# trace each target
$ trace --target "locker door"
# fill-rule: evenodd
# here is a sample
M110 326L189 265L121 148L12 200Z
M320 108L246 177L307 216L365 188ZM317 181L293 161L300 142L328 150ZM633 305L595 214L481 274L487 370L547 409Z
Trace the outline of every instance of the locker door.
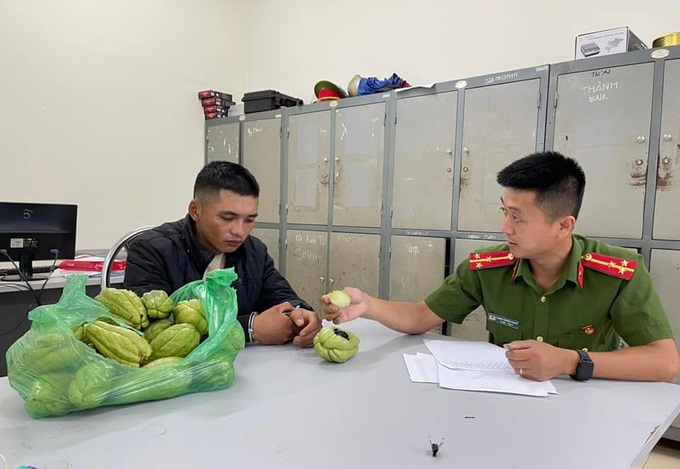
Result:
M466 90L463 129L463 148L460 181L460 203L457 229L465 231L499 231L502 220L499 214L500 200L502 189L496 182L496 176L499 171L513 161L535 152L539 109L540 79L529 80Z
M268 253L273 259L275 265L278 269L279 261L279 229L261 228L254 228L251 234L262 241L267 247Z
M327 244L328 234L324 232L289 230L287 234L286 255L286 278L301 298L305 300L318 312L323 311L323 305L319 298L326 292Z
M650 273L657 291L664 307L673 331L679 349L680 351L680 294L678 288L680 284L680 251L674 250L670 250L652 249L650 263ZM680 429L680 416L671 425L677 429ZM680 380L676 383L680 385Z
M577 231L592 236L641 238L648 155L654 63L647 63L565 74L558 77L554 143L554 149L578 160L583 167L587 178L586 194L576 227Z
M486 318L484 309L480 306L465 319L461 325L457 324L451 323L450 335L468 340L473 340L488 341L489 337L486 328ZM454 251L454 268L457 268L460 263L468 261L470 253L478 249L500 243L497 241L489 241L460 239L456 239Z
M665 62L665 69L661 129L661 135L658 172L656 184L656 201L654 219L653 238L658 239L667 239L680 240L680 218L677 214L680 203L680 192L677 179L680 175L678 172L680 168L680 59L676 59Z
M330 244L329 282L328 290L341 290L346 287L350 286L359 288L370 295L377 297L379 292L380 250L380 235L367 234L332 233Z
M306 114L292 115L289 119L288 162L288 223L328 224L328 197L330 162L330 110Z
M258 181L260 188L258 215L258 222L265 222L278 223L279 219L281 158L281 118L272 118L253 121L244 122L245 128L243 146L243 165L250 170Z
M234 122L225 124L208 127L206 139L207 151L207 162L218 161L229 161L235 163L239 163L239 126L239 122Z
M419 302L442 284L445 275L446 253L446 239L403 236L392 236L391 241L390 266L390 279L389 300Z
M397 113L393 193L393 212L392 227L449 230L451 226L454 156L456 124L457 98L458 93L456 91L397 100Z
M383 164L385 104L379 103L335 110L337 114L335 145L334 200L333 225L379 227L381 223Z

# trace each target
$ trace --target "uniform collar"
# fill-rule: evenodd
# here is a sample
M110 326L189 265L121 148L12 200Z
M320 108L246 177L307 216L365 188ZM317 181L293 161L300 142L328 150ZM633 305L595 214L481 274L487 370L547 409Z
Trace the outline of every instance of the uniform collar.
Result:
M551 290L552 291L561 289L567 280L582 288L583 278L583 267L581 263L581 258L583 251L583 245L580 239L572 234L572 247L563 271ZM533 278L528 260L520 258L515 267L512 278L513 283L518 277L523 277L526 282L532 285L534 284Z

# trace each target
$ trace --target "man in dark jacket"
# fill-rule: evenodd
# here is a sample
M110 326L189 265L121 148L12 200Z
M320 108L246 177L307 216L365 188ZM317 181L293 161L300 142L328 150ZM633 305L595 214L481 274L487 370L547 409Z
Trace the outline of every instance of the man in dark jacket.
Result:
M259 186L255 178L245 167L229 162L218 161L207 164L199 173L195 182L193 199L190 203L187 216L181 220L163 224L135 239L128 251L124 285L139 295L151 290L163 290L170 293L189 282L204 278L207 273L215 269L235 267L238 279L232 286L237 291L238 319L246 333L247 340L264 344L283 344L292 340L295 345L308 348L322 325L319 317L304 300L300 299L285 278L277 271L264 243L249 234L254 226L258 208Z

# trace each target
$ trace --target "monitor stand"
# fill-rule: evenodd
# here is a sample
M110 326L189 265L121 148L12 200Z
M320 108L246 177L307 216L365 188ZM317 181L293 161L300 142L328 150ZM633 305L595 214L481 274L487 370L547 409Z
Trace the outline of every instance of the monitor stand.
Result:
M1 278L2 281L13 282L36 281L43 281L48 279L52 272L50 267L33 267L33 256L29 254L22 254L19 258L19 265L18 265L20 273L16 269L10 270L10 273ZM24 273L23 278L21 274Z

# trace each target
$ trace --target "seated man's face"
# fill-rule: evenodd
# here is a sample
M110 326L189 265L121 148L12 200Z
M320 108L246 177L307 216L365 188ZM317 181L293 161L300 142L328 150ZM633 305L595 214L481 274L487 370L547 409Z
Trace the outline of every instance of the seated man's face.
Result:
M189 206L189 213L195 224L195 234L198 241L201 245L215 254L230 253L237 250L247 238L254 227L258 208L258 198L253 196L243 196L227 190L220 190L219 195L207 196L192 200Z

